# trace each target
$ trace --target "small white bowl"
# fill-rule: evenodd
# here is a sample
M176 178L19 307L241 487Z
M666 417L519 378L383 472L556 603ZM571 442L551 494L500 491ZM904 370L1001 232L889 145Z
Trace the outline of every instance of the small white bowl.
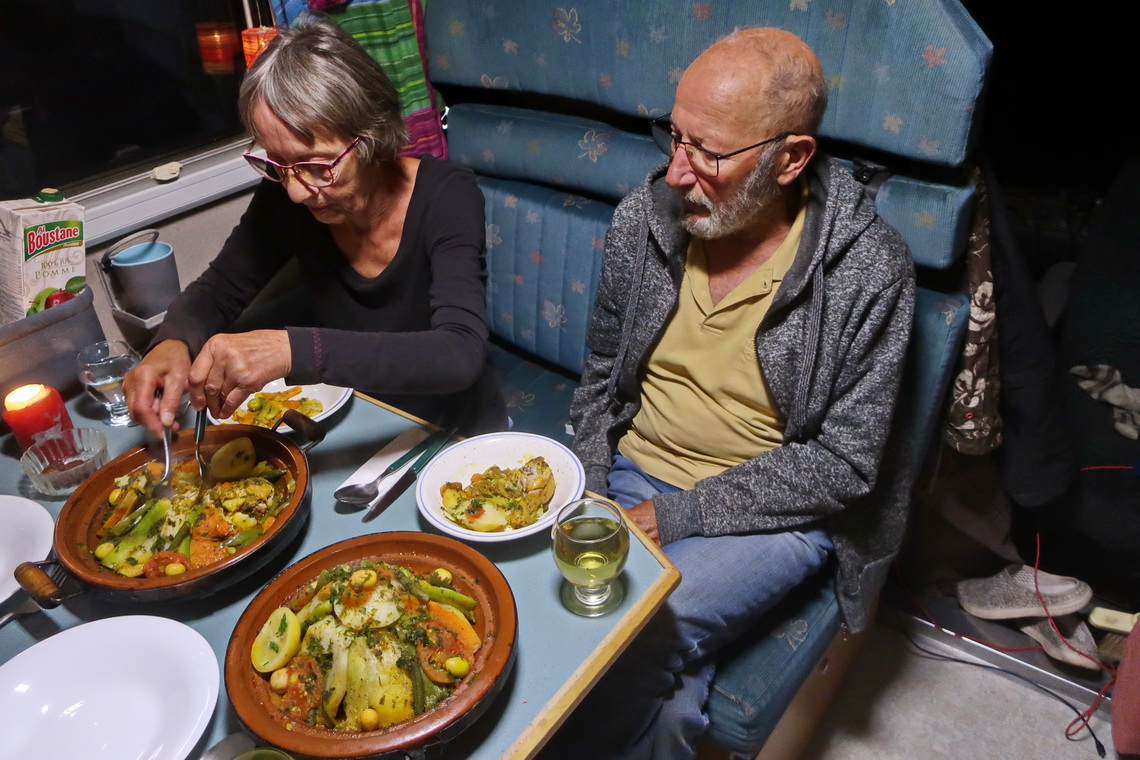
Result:
M476 436L457 443L438 454L417 477L416 498L419 511L430 524L448 535L471 542L506 542L548 530L562 506L581 497L585 483L584 469L576 455L561 443L539 435L519 432L501 432ZM462 527L447 517L442 508L441 485L450 482L460 482L465 486L470 483L471 476L497 464L502 469L517 468L534 456L542 456L552 469L556 485L555 493L545 513L534 523L523 528L492 532L481 532Z

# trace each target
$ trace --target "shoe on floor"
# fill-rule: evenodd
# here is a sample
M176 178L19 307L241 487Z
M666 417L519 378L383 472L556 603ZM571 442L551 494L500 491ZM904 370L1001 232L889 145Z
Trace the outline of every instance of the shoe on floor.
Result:
M1068 664L1092 670L1101 670L1096 643L1089 629L1081 619L1074 615L1054 616L1057 628L1071 646L1079 651L1075 652L1060 639L1047 617L1020 626L1021 631L1039 643L1049 657Z
M964 580L957 583L957 594L961 607L970 614L980 618L994 620L1045 616L1046 612L1037 596L1034 581L1034 569L1022 564L1012 564L990 577ZM1069 615L1080 611L1092 599L1092 589L1088 584L1075 578L1038 572L1038 582L1049 613L1055 616Z

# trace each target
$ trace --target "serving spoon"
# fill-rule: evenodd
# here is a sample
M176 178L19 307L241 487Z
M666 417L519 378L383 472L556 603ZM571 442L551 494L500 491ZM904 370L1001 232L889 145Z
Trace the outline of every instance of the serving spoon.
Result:
M205 409L196 412L194 440L194 450L201 482L204 482L208 471L208 466L201 452L201 444L203 439L207 421Z
M174 489L170 483L172 473L171 450L171 445L172 433L171 426L164 426L162 436L164 456L164 467L162 475L152 488L150 498L172 498L175 493Z

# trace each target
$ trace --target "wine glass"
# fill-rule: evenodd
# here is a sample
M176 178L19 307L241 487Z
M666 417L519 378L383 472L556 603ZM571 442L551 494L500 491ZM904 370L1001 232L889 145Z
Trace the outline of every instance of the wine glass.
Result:
M107 424L111 426L126 426L132 423L128 410L127 401L123 387L123 378L140 360L138 353L128 344L122 340L99 341L81 350L77 357L78 375L88 392L103 404L109 413Z
M624 598L624 586L618 578L624 567L629 553L629 534L621 509L610 502L588 498L569 503L561 509L552 528L552 550L557 567L565 579L560 591L560 597L565 607L574 613L585 616L600 616L616 608Z

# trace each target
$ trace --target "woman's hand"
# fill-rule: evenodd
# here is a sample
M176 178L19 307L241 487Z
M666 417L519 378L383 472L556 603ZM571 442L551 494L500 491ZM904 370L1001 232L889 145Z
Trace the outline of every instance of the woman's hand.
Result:
M191 365L188 347L180 340L166 340L156 346L124 378L124 388L131 417L157 436L161 436L163 427L174 425L178 407L183 393L187 387L187 380Z
M287 376L291 368L291 353L287 332L283 330L256 330L251 332L232 334L218 334L208 340L190 368L188 380L192 405L197 409L207 408L218 420L227 418L252 394L260 390L267 382Z

